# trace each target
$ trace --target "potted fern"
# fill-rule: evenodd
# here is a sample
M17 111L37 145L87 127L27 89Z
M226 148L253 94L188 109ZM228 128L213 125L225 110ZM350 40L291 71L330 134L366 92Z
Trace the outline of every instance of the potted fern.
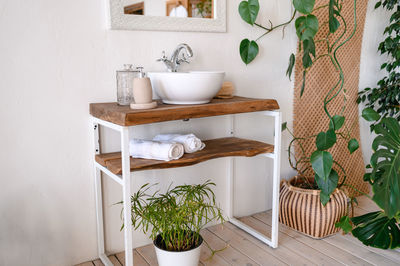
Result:
M294 11L289 21L274 26L271 21L269 26L262 25L256 22L260 7L258 0L248 0L240 2L239 13L244 21L265 31L260 37L254 40L244 39L240 44L240 55L244 63L249 64L257 57L259 50L258 41L271 32L279 28L284 28L294 20L297 35L299 40L299 52L302 56L302 83L300 97L304 93L307 75L311 68L322 58L328 58L338 74L338 82L330 88L322 103L328 122L326 126L326 130L310 136L295 136L289 131L293 138L288 149L290 165L298 172L298 176L289 181L284 182L281 187L280 204L280 221L296 230L316 238L321 238L337 232L335 225L342 215L347 214L347 197L341 188L345 187L346 174L345 170L335 159L330 151L339 141L346 141L350 155L360 147L357 140L351 137L351 133L345 125L345 119L343 112L334 114L330 113L329 106L339 95L343 96L343 111L346 104L346 97L344 88L345 76L337 56L340 49L354 36L357 26L357 1L329 0L322 1L310 0L292 0ZM351 30L342 14L343 5L353 5L354 26ZM306 153L301 143L311 139L315 141L316 149L310 153ZM295 55L291 53L287 74L290 79L295 63ZM316 11L327 13L328 21L320 21L315 14ZM328 27L328 36L321 36L317 34L322 27ZM317 54L316 45L323 45L322 54ZM292 149L296 144L299 151L296 155L292 155ZM282 129L287 129L285 123Z
M149 232L155 248L158 262L160 266L197 266L199 262L201 246L204 241L199 232L210 222L224 222L224 220L221 209L217 206L215 196L212 188L216 184L206 180L205 183L197 185L183 185L168 189L166 193L156 192L148 195L149 190L152 186L148 184L143 185L131 198L132 207L131 214L132 224L136 231L139 227L145 233Z

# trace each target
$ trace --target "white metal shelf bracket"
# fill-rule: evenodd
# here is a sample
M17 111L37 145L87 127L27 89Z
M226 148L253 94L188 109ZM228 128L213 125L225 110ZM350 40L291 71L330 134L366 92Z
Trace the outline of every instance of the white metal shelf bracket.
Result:
M273 248L277 248L278 244L279 208L279 194L280 172L281 142L281 130L282 116L280 111L265 111L260 113L264 115L274 117L274 152L262 155L267 158L273 159L273 181L272 204L272 222L271 239L240 221L234 217L234 197L235 167L235 158L232 157L230 161L228 184L228 210L227 210L229 221L236 226L250 234ZM234 116L230 116L230 135L234 137L234 126L235 128Z

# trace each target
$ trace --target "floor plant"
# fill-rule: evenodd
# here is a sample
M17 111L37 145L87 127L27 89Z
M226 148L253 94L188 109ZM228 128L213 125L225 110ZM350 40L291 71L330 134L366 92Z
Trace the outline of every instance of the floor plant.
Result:
M240 45L240 55L244 63L248 64L255 59L259 51L258 41L264 36L278 28L284 28L293 21L299 41L298 52L302 54L302 84L300 96L304 93L307 78L307 74L316 63L323 58L327 58L337 72L338 80L329 90L321 104L327 117L326 131L322 131L315 135L307 136L294 136L289 146L289 159L292 167L299 173L299 177L304 179L304 188L321 190L320 201L324 206L328 203L333 192L345 184L346 176L345 169L334 159L330 150L339 141L346 141L350 155L360 147L357 140L351 137L351 132L346 126L344 112L347 99L344 86L345 78L342 67L338 59L338 51L354 36L357 26L357 0L350 1L336 0L327 0L325 4L317 6L315 0L292 0L294 10L292 16L287 22L274 26L271 21L269 26L265 26L256 22L260 6L258 0L249 0L240 2L239 13L242 19L249 24L266 31L256 40L243 39ZM344 4L353 6L354 26L350 29L347 22L341 12ZM329 112L329 104L339 96L343 97L343 107L341 112L334 114ZM302 142L309 139L315 139L316 149L308 155L302 147ZM295 55L291 53L287 74L290 79L295 63ZM321 22L314 13L318 12L327 12L329 19ZM328 35L319 38L317 34L322 27L329 27ZM317 43L326 47L323 53L317 55L316 48ZM292 150L293 145L298 145L300 153L293 157ZM314 175L315 183L308 183L306 176ZM285 123L282 129L286 129Z
M373 88L367 88L359 93L358 103L364 103L368 107L377 111L382 118L389 117L393 117L400 121L400 74L399 70L400 66L400 1L396 0L383 0L377 2L375 8L382 8L392 12L392 14L389 20L389 25L385 28L384 33L385 38L379 45L378 50L382 56L384 54L387 61L381 65L381 69L387 73L382 79L377 82L377 87ZM371 124L371 131L374 127L380 121L376 121ZM366 112L371 109L366 109Z
M372 187L373 193L372 199L382 210L351 218L347 216L342 217L337 226L343 229L346 233L350 232L365 245L383 249L394 249L400 247L400 104L400 73L398 72L400 64L400 2L396 0L377 1L375 8L383 7L388 10L395 10L390 18L390 24L384 31L386 38L379 46L380 53L388 55L387 61L380 68L387 71L387 76L378 82L378 88L368 88L359 93L358 103L364 102L366 106L362 113L365 120L371 122L371 129L377 135L373 141L372 148L374 152L367 167L370 171L364 175L364 181L369 182Z
M390 117L381 118L379 114L371 108L367 108L362 116L368 121L375 122L374 131L377 135L373 142L372 147L374 152L367 167L370 171L364 175L364 181L371 183L373 191L372 199L382 210L351 218L347 216L342 217L337 226L342 228L346 233L350 232L366 245L383 249L394 249L400 247L400 123L397 119Z
M182 185L170 188L164 193L157 191L150 194L149 192L153 186L146 184L141 187L131 198L131 214L132 224L135 230L141 229L145 233L149 233L154 245L158 248L165 251L170 251L174 254L192 250L200 246L203 240L200 234L201 230L208 224L212 222L224 222L222 211L217 205L215 195L212 189L216 184L210 181L206 181L205 183L197 185ZM170 265L163 263L159 261L159 265ZM172 265L182 265L177 262ZM198 260L195 264L197 266Z

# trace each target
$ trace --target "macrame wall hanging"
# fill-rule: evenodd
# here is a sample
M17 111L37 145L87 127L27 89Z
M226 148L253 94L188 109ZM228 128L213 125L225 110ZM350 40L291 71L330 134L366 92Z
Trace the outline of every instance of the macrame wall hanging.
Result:
M323 110L323 100L328 92L338 81L338 73L327 57L320 59L311 69L307 74L305 91L302 97L300 98L303 76L302 59L302 54L296 54L295 77L294 102L294 134L299 137L312 135L328 129L329 120ZM359 115L358 106L356 102L359 85L360 59L363 33L368 2L365 0L359 0L357 3L357 29L356 33L351 41L345 44L338 53L338 58L343 68L345 79L345 84L347 103L344 112L346 119L345 125L351 130L352 136L360 142ZM365 193L369 193L369 184L363 181L363 176L365 172L365 167L361 147L357 151L350 155L347 146L347 142L338 140L338 143L330 150L334 158L346 170L347 176L346 184L350 185ZM342 14L348 24L348 31L347 36L350 35L354 25L353 12L353 1L343 1L343 7ZM321 39L327 35L329 29L327 24L322 23L329 20L327 9L320 9L316 14L320 23L320 30L315 40ZM328 110L333 115L342 113L344 95L342 94L328 105ZM304 142L304 148L308 154L315 150L315 138L312 138L308 141ZM326 43L316 43L317 54L322 55L326 50ZM329 0L317 0L315 6L320 6L328 4ZM351 189L348 189L351 195L357 196L360 194ZM296 154L299 154L299 147L295 147ZM340 28L336 34L341 34L342 30Z

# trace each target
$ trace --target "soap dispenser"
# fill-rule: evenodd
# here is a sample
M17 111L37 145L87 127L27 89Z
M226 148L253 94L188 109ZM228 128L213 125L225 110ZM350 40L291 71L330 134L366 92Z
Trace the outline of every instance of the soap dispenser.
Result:
M138 77L134 78L133 83L133 94L134 102L130 105L132 109L151 109L156 107L157 106L157 102L152 100L152 88L150 79L147 77L143 70L143 67L137 67L138 73L139 71Z

